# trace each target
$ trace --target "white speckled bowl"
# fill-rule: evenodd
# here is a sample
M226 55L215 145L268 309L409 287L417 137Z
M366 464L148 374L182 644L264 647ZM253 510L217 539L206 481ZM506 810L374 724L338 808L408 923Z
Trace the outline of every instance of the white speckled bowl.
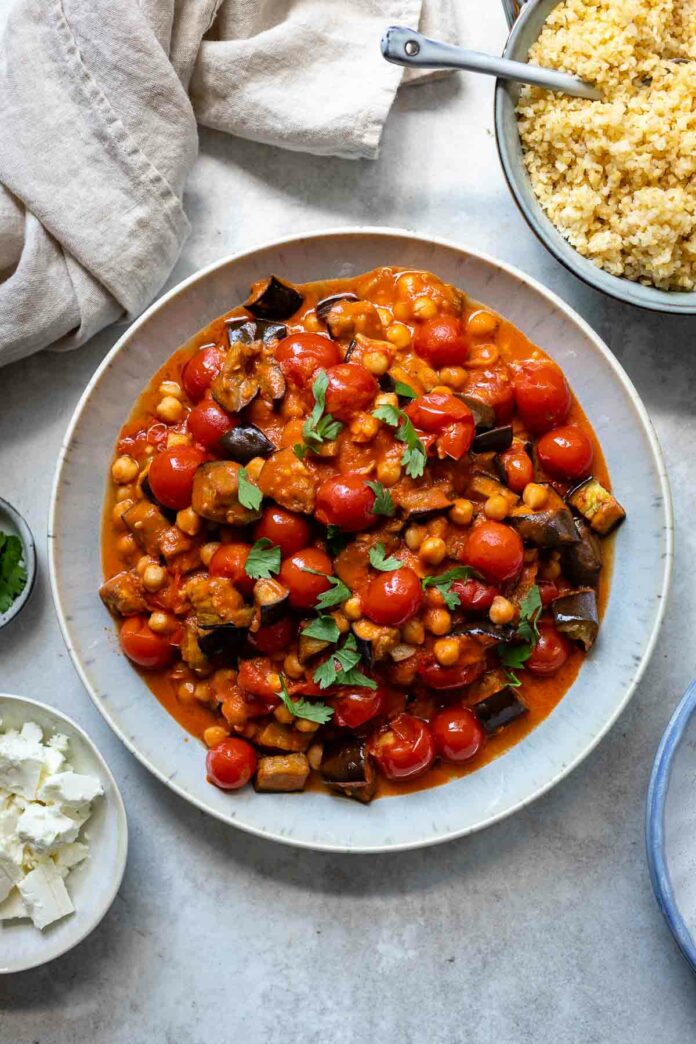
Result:
M0 694L0 717L3 729L20 728L27 721L34 721L42 728L46 739L58 732L67 735L70 741L69 762L75 770L97 776L103 784L104 796L95 801L93 814L85 825L81 836L86 835L90 846L90 854L87 860L71 872L65 882L76 911L41 931L28 920L0 923L0 974L18 972L39 966L62 955L83 940L100 922L110 907L119 889L126 863L128 836L126 816L120 793L105 761L90 739L77 724L57 710L37 701L13 695Z
M341 851L383 851L428 845L469 833L508 815L546 791L585 757L616 719L633 692L653 648L668 587L672 556L672 519L669 491L661 454L647 414L620 365L586 323L554 295L525 274L466 248L391 229L339 230L289 238L219 262L184 281L140 317L109 354L86 389L67 432L56 475L49 527L52 588L63 633L78 673L105 717L135 755L168 786L205 811L250 832L300 846ZM147 379L172 351L210 320L244 299L252 281L272 272L298 282L362 272L384 264L430 269L506 315L562 365L600 439L619 495L629 515L617 538L613 585L599 643L561 704L534 732L505 755L470 776L436 789L380 800L367 807L319 792L296 795L257 795L250 788L235 794L224 793L205 782L203 749L169 717L119 652L113 622L97 597L101 576L98 538L102 498L116 434Z

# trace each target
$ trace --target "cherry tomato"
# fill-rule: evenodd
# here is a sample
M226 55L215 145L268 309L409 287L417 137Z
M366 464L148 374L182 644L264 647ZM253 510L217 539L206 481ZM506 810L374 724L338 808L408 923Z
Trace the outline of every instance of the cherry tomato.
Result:
M449 366L461 366L469 354L469 342L460 319L452 316L443 315L424 322L415 330L414 347L417 354L428 361L430 365L437 369Z
M159 670L169 665L174 656L174 648L168 639L152 631L144 617L140 616L130 616L124 622L120 631L120 643L123 650L130 660L142 668Z
M570 389L560 368L551 359L530 359L520 362L516 367L514 379L514 390L517 410L526 428L531 432L538 433L544 432L563 423L567 417L571 403Z
M481 581L477 579L472 578L465 581L460 580L454 581L451 585L451 590L459 596L460 603L457 609L461 611L483 613L489 610L495 597L500 593L498 587Z
M472 662L464 662L447 668L439 664L432 653L424 653L421 657L418 667L418 677L427 687L437 691L448 691L460 689L474 682L483 674L486 665L484 659L479 659Z
M272 676L275 672L275 667L270 659L263 657L257 657L252 659L240 660L237 678L237 685L244 694L245 698L252 697L264 702L267 711L280 703L278 695L278 686L273 684ZM254 704L253 698L250 702Z
M357 411L368 409L378 391L378 384L374 376L363 366L352 363L344 363L333 367L327 371L328 383L325 399L327 412L341 421L350 421Z
M324 481L317 491L316 499L315 516L323 525L335 525L345 532L356 532L366 528L376 522L376 517L372 510L376 499L375 494L365 479L357 475L338 475Z
M238 424L238 419L232 416L224 410L211 398L200 402L190 413L187 419L188 428L195 440L209 449L214 449L223 435Z
M233 790L238 789L246 785L255 773L257 766L257 757L253 747L243 739L233 737L224 740L208 751L206 758L206 769L208 780L218 787L224 790Z
M288 588L291 607L298 609L309 609L314 607L319 596L332 586L326 576L333 575L333 565L328 555L319 548L308 547L292 554L282 562L279 577L280 582ZM324 575L319 576L304 569L311 569Z
M185 365L182 376L182 383L189 398L194 402L198 402L203 396L221 370L226 354L225 348L217 345L210 345L199 350Z
M475 430L473 424L458 422L448 427L437 439L437 450L440 458L449 457L458 461L469 449L473 441Z
M430 729L426 722L409 714L401 713L391 721L389 729L379 735L374 744L373 754L383 775L390 780L402 780L414 778L425 772L431 765L435 756L435 747Z
M229 578L237 589L245 596L251 596L255 581L247 575L244 569L251 548L250 544L240 543L222 544L215 552L210 561L208 569L210 576Z
M544 608L548 607L555 598L559 597L560 591L556 581L547 581L539 580L538 583L541 601Z
M464 561L490 582L502 583L512 579L520 572L524 558L524 549L522 540L516 531L497 521L483 521L470 530L464 549Z
M549 475L562 479L578 480L587 476L591 470L593 459L593 446L587 435L578 426L568 425L548 431L537 442L537 453L540 464Z
M467 384L466 392L477 397L494 409L496 422L500 425L509 423L513 416L515 403L514 388L507 365L499 365L493 370L485 370L480 372Z
M340 354L337 344L328 338L314 333L296 333L283 338L276 347L275 356L285 377L298 386L304 386L310 382L317 370L330 368L340 363Z
M436 714L431 724L434 742L437 752L442 758L457 764L462 763L475 756L485 743L485 732L472 708L454 706L442 710Z
M273 624L262 626L255 632L248 632L248 638L249 644L259 651L268 655L282 651L289 645L297 631L297 625L292 616L285 616Z
M165 506L178 511L190 505L194 478L197 469L206 459L205 454L195 446L179 445L164 450L153 458L148 474L148 481L153 494L159 502Z
M379 625L398 626L404 623L418 611L423 601L423 592L419 577L409 566L388 572L381 572L370 581L362 597L363 611L368 618Z
M329 701L329 705L335 710L331 723L345 728L356 729L378 715L384 713L386 705L386 694L382 688L373 689L361 688L351 689L342 689Z
M570 655L571 647L564 635L560 634L550 621L543 621L539 626L540 638L524 666L535 675L544 676L556 673L564 664Z
M432 392L414 399L408 406L405 412L411 420L416 428L429 432L440 433L457 421L471 427L472 433L475 425L473 415L468 406L461 400L450 394L442 392Z
M309 545L311 531L309 523L303 516L274 505L265 506L261 519L256 524L253 531L254 540L267 539L280 548L282 557L285 557Z
M498 456L504 470L506 484L513 492L521 493L527 484L533 481L534 477L533 463L528 454L520 445L514 445Z

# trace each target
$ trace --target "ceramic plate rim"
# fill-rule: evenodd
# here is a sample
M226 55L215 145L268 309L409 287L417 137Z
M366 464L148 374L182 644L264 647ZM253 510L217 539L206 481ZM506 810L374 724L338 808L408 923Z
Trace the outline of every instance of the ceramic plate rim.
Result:
M48 534L48 559L52 594L61 632L76 672L99 711L127 748L157 779L197 808L227 824L259 837L306 849L339 853L362 854L403 851L427 847L468 835L502 820L530 804L546 793L587 757L614 724L630 700L650 660L662 623L671 583L673 556L673 514L671 496L663 455L649 416L632 382L608 348L586 321L557 295L535 279L514 266L470 246L425 233L421 234L397 227L381 226L338 226L273 238L256 244L249 249L224 256L188 276L151 305L130 325L101 362L78 401L62 442L56 466L50 500ZM311 240L366 235L390 236L443 247L499 268L519 283L532 289L579 328L598 350L627 394L650 446L658 475L665 513L664 575L654 623L642 655L622 698L605 724L578 753L531 793L480 823L412 841L389 844L353 845L298 839L227 818L192 795L175 781L166 777L135 745L116 722L103 702L96 697L72 644L58 584L54 534L63 470L73 434L94 390L120 350L154 312L163 308L176 296L217 269L252 256L259 252Z
M41 701L11 693L0 692L0 699L8 699L28 708L37 708L55 718L57 723L64 722L79 735L93 754L110 786L110 797L115 805L118 838L119 858L116 864L116 872L112 880L112 885L105 898L97 909L94 916L90 918L75 937L48 949L47 955L38 959L31 959L27 962L19 962L7 967L0 967L0 974L13 974L39 967L65 954L79 944L97 928L112 905L120 888L126 868L129 841L127 816L123 799L115 779L105 759L94 742L82 727L69 716L56 708Z

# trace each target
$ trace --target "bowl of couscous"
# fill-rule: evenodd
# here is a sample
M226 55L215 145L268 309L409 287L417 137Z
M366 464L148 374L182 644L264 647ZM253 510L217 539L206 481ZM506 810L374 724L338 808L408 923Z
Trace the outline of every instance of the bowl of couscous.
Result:
M498 80L495 103L496 136L503 169L514 198L530 227L556 258L586 283L613 297L644 308L676 314L696 314L696 0L529 0L513 25L504 56L560 69L593 83L602 91L602 101L589 101Z

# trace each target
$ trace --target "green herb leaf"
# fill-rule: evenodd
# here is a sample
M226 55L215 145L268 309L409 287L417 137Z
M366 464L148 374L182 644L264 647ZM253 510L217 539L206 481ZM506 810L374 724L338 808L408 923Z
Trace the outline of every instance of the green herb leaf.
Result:
M539 633L537 621L543 609L539 587L535 584L527 593L520 603L520 620L517 630L518 636L533 647L538 643Z
M300 443L298 443L293 446L293 451L295 455L298 459L303 460L306 456L309 450L309 447Z
M521 679L511 669L506 669L505 674L507 682L510 687L516 688L521 686Z
M264 537L254 543L249 553L244 566L245 573L252 579L271 578L272 574L279 572L281 563L281 553L280 548L272 543L269 539Z
M338 526L331 524L327 526L326 539L327 549L333 557L337 556L347 545L349 541L349 535L344 533Z
M402 381L396 380L394 390L399 397L406 398L411 400L417 398L418 396L414 389Z
M241 505L246 508L253 511L258 511L261 505L263 495L261 491L249 478L245 468L241 468L239 472L238 481L238 499Z
M324 703L319 701L311 701L301 698L294 700L289 696L284 678L281 678L281 689L278 694L283 704L293 716L322 724L327 723L333 715L334 711Z
M337 678L337 683L343 685L348 685L368 688L373 690L377 688L377 683L366 675L356 667L347 671L341 672L340 678Z
M503 666L510 668L522 668L531 655L532 649L531 644L525 642L521 644L504 644L497 647L498 656Z
M306 567L302 567L302 571L315 575L324 576L331 586L328 590L322 593L319 597L315 605L316 610L321 611L339 604L348 599L351 595L351 590L337 577Z
M326 641L334 643L338 641L341 633L334 619L328 615L320 615L301 631L302 635L322 641Z
M377 570L384 571L396 570L402 567L403 563L394 556L389 557L385 557L385 550L384 546L381 542L369 549L369 560L371 565Z
M25 568L22 564L23 548L21 541L16 535L0 533L0 612L6 612L22 592L27 582L27 573Z
M425 449L422 444L412 423L403 411L392 405L384 404L377 407L373 412L373 416L393 427L397 427L396 438L400 441L404 442L406 447L402 456L401 462L410 478L417 478L423 475L427 458Z
M372 415L377 419L393 427L398 427L401 421L402 415L402 411L396 406L388 404L381 404L373 411Z
M378 515L391 516L395 513L395 508L390 491L379 481L368 481L367 485L375 494L376 499L372 509L373 513Z
M455 609L460 603L460 598L458 594L451 590L452 583L457 580L467 580L470 574L470 568L465 566L454 567L438 575L429 575L422 579L422 584L423 588L434 587L438 589L442 595L448 609Z
M322 688L327 688L333 685L355 685L373 689L377 689L377 683L365 675L357 668L360 658L355 635L349 634L341 648L334 651L325 662L319 665L313 673L313 680Z
M304 444L293 447L295 455L302 459L309 450L315 449L323 443L335 440L343 429L343 424L329 414L325 414L325 397L328 384L328 377L326 371L322 369L317 375L313 383L314 406L302 429Z

